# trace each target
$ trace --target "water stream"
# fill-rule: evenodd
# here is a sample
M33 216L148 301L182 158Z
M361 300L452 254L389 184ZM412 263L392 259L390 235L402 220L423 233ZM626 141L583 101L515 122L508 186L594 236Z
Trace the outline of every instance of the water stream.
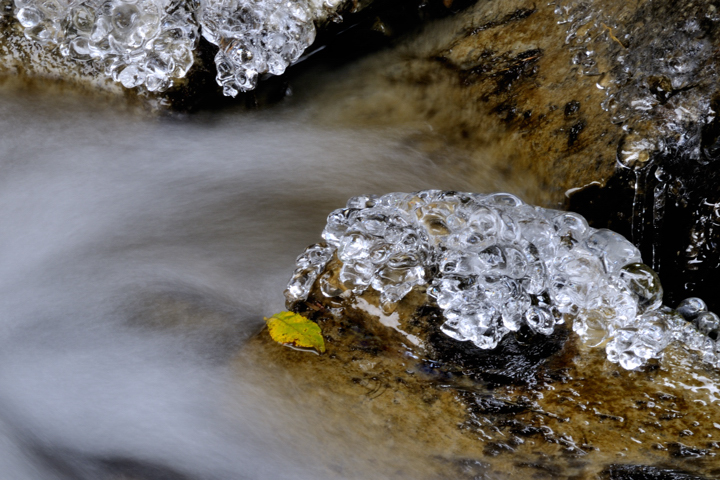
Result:
M231 358L263 323L262 317L283 309L283 291L297 254L316 240L328 213L353 195L434 188L469 190L478 188L445 173L420 153L399 142L398 131L346 131L313 126L303 108L280 107L263 112L231 111L187 117L147 118L98 105L83 97L5 91L0 94L0 340L0 470L3 478L18 480L131 478L152 479L324 478L328 469L297 453L296 444L316 441L292 429L289 415L274 410L260 392L238 382L228 367ZM205 312L206 324L183 323L182 314L157 314L163 298L181 298Z

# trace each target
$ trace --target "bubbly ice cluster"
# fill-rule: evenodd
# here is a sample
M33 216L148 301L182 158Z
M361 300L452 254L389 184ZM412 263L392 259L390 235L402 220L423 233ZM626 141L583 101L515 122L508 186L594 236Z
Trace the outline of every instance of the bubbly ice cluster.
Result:
M193 52L196 47L199 29L206 39L220 48L216 56L217 80L225 95L234 96L239 92L254 89L261 74L281 75L291 63L296 61L315 38L315 21L326 17L338 7L342 0L21 0L15 0L14 12L27 38L44 45L56 46L62 55L80 61L94 61L99 69L129 88L143 86L150 91L162 91L172 85L173 79L184 77L194 61Z
M679 340L704 354L715 365L720 352L715 338L720 322L712 323L712 313L695 311L703 326L693 325L662 305L662 288L655 272L643 264L638 250L622 236L609 230L591 228L581 215L526 205L514 195L499 193L489 195L432 190L413 193L393 193L381 196L361 196L350 199L345 208L331 212L322 235L326 243L313 245L298 257L296 269L285 293L289 304L306 299L316 280L324 296L335 296L342 293L328 281L329 271L323 273L328 262L335 256L340 264L338 277L344 288L358 294L371 287L379 293L381 306L387 313L416 286L424 285L445 316L441 331L459 341L470 341L482 349L493 349L507 334L526 328L543 335L552 334L556 325L568 321L584 342L592 346L605 346L608 359L632 370L659 356L671 340Z
M193 53L197 39L197 26L189 6L184 1L168 0L15 0L15 15L22 26L26 37L39 43L56 45L63 56L70 56L76 60L96 62L97 67L128 88L142 86L151 91L161 91L172 85L172 79L183 77L193 64Z
M298 59L305 49L314 41L315 35L314 17L307 0L204 0L201 4L199 17L202 25L202 34L210 42L221 47L215 58L217 69L217 81L223 88L224 95L234 96L239 92L254 89L260 74L267 73L281 75L291 63Z

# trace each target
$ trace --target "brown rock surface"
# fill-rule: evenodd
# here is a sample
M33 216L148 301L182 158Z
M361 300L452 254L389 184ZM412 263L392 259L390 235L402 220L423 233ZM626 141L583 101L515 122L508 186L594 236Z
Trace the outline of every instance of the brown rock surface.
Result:
M456 16L433 25L398 48L354 66L350 80L343 81L321 94L333 96L321 114L328 121L364 125L411 125L423 129L411 141L435 153L438 163L448 148L462 149L468 157L465 165L447 165L462 170L471 177L485 174L478 164L493 164L503 176L536 180L514 192L529 202L547 206L563 203L565 191L594 181L603 182L613 174L617 144L624 132L610 121L611 115L600 107L606 93L597 87L598 76L585 76L572 61L574 52L565 45L566 26L560 24L552 6L519 0L508 2L483 2ZM620 48L608 35L605 50ZM599 51L600 62L609 56Z
M397 310L387 316L380 311L374 291L333 301L314 291L306 302L294 307L319 323L325 338L327 351L323 356L289 349L273 342L265 329L250 341L237 357L237 375L274 399L281 412L299 420L293 427L323 440L323 450L306 452L345 478L356 478L355 472L375 472L382 477L421 478L642 478L643 471L668 476L656 478L716 478L719 474L717 458L720 453L720 414L718 392L720 373L705 367L681 349L672 350L662 362L638 372L628 372L606 361L604 351L581 346L573 334L560 333L560 339L543 337L528 339L514 352L508 341L475 364L467 345L442 345L433 339L433 330L440 320L422 291L415 291L398 304ZM555 342L556 347L537 354L527 353L546 342ZM512 368L525 361L523 375L512 375ZM246 368L248 364L262 365L259 369Z

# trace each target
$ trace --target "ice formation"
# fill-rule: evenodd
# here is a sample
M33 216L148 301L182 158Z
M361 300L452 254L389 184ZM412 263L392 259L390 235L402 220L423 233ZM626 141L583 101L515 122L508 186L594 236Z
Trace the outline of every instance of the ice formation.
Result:
M265 73L281 75L289 65L298 59L307 47L314 41L315 33L314 20L322 15L322 9L337 6L338 0L329 2L320 8L312 2L304 0L266 0L262 1L246 0L203 0L200 5L200 22L202 26L202 35L210 42L221 47L215 58L217 69L217 82L222 86L225 95L234 96L240 91L246 91L255 88L259 75Z
M56 45L63 56L68 56L81 61L94 61L99 69L128 88L142 86L151 91L161 91L172 85L172 78L182 78L193 64L193 52L197 38L197 27L192 13L184 2L165 0L124 1L120 0L15 0L15 14L27 38L43 44Z
M345 208L331 212L322 235L326 243L313 245L300 255L285 294L289 304L306 299L316 280L324 296L339 295L326 279L325 266L335 256L340 262L339 279L345 288L359 294L371 287L379 293L381 305L388 312L416 286L424 285L445 316L441 331L459 341L470 341L482 349L493 349L508 334L526 327L538 334L550 335L558 324L571 321L573 330L590 346L604 346L609 359L627 369L636 369L652 358L660 358L665 347L675 339L700 353L707 362L720 366L720 342L716 342L720 321L699 299L690 299L681 304L677 312L662 305L662 289L657 274L642 262L639 251L621 235L606 229L594 229L578 214L534 207L509 194L499 193L489 195L432 190L413 193L397 193L352 197Z
M162 91L171 86L174 80L184 77L192 65L199 31L209 41L220 48L216 58L217 80L226 95L235 96L238 92L253 89L260 75L267 73L278 75L283 73L288 65L297 60L315 38L315 21L326 16L339 6L340 0L186 0L14 0L14 13L27 38L45 46L56 46L61 55L81 62L93 61L98 69L129 88L143 86L150 91Z
M710 3L697 3L691 8L678 7L672 16L673 22L663 22L663 15L631 15L626 4L619 2L613 5L577 0L556 0L554 10L559 19L558 23L566 25L566 44L573 53L572 62L584 74L598 79L597 87L605 91L606 97L601 107L612 114L612 123L624 125L626 130L631 132L618 156L619 163L627 168L641 169L648 166L648 161L653 153L669 153L675 156L674 149L681 148L690 159L700 162L708 161L701 149L701 127L715 119L716 112L711 107L712 94L715 90L717 72L716 64L711 60L717 56L717 45L707 33L708 26L720 21L720 9ZM607 56L604 62L598 57Z

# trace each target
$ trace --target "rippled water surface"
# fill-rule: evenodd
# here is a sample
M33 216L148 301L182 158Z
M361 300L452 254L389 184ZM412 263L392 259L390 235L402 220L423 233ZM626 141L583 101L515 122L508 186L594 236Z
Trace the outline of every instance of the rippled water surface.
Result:
M282 291L297 256L305 246L317 240L327 214L355 194L435 188L473 190L460 178L448 177L420 153L398 141L395 131L343 131L312 126L303 110L277 108L262 112L237 111L176 118L147 118L106 108L85 98L6 92L0 94L0 441L0 463L4 478L17 480L135 478L161 479L324 478L328 467L298 454L296 443L315 441L294 430L283 412L274 411L258 390L237 382L228 365L245 340L262 326L262 317L283 309ZM167 298L180 299L208 320L200 325L161 305Z

